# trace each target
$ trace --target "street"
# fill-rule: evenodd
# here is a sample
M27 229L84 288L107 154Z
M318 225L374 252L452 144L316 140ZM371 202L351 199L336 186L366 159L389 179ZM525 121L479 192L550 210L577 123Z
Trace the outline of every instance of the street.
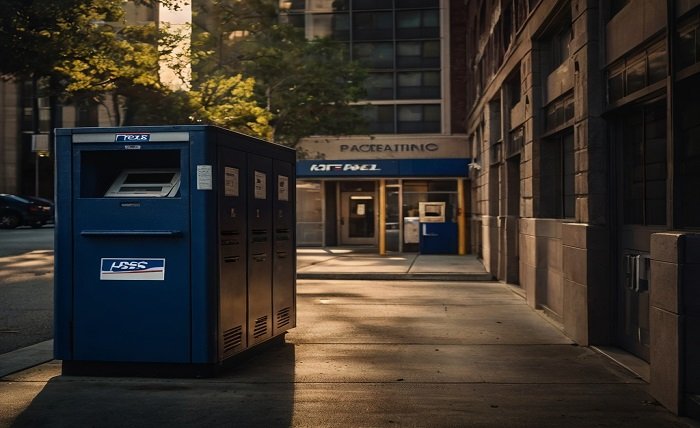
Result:
M47 340L52 338L53 310L53 226L48 226L40 229L22 228L10 230L0 230L0 354L2 354Z

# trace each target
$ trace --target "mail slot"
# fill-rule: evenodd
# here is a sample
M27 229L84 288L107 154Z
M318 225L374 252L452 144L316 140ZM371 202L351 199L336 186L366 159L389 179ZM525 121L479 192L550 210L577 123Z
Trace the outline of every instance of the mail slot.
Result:
M295 223L289 188L294 188L294 150L219 128L207 126L58 129L56 133L57 209L55 257L55 357L63 361L63 372L69 374L98 374L109 371L161 374L166 369L176 374L210 374L239 354L265 342L283 338L285 332L296 325L294 260L295 228L288 226L279 234L275 229L280 211L286 226ZM278 243L277 235L284 235L284 245Z

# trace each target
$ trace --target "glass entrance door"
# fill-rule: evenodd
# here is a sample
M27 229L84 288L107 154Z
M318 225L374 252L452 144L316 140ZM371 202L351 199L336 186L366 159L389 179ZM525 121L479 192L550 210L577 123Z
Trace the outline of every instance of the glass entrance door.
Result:
M373 245L376 241L376 237L375 194L367 192L343 192L341 195L341 216L340 220L341 232L341 245Z
M664 101L626 111L620 118L616 136L618 151L617 163L620 167L617 187L620 191L617 210L619 228L617 256L618 265L617 308L618 343L624 348L643 359L649 361L649 304L650 244L651 234L666 230L666 179L667 175L666 154L666 114Z

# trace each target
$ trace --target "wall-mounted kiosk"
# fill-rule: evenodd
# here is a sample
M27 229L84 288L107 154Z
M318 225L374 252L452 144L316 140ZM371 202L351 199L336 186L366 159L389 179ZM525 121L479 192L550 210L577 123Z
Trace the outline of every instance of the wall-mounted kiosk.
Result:
M146 368L146 374L163 373L164 368L177 374L206 374L239 353L282 336L296 324L294 204L295 152L291 149L207 125L164 127L58 129L56 135L57 207L55 267L55 358L63 360L64 373L89 373Z
M425 254L453 254L457 252L458 238L458 231L457 224L450 221L446 221L446 211L447 207L445 202L419 202L419 209L420 235L420 253Z

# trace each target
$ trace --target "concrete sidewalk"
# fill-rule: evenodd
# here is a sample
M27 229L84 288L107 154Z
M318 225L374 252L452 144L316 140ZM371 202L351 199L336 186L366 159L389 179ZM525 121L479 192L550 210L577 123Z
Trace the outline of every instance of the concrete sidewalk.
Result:
M161 379L78 377L61 376L59 362L53 361L0 379L0 426L29 427L151 427L155 426L320 427L468 426L473 427L695 427L694 422L673 416L647 394L648 384L593 350L576 346L556 328L528 306L509 286L494 282L299 280L298 287L298 326L287 335L285 344L244 361L217 377L209 379Z
M297 253L297 278L303 279L390 280L424 280L447 281L475 281L492 280L492 275L487 272L480 261L473 255L462 256L450 255L424 255L413 253L390 254L383 256L373 253L371 249L347 247L343 248L298 248Z

